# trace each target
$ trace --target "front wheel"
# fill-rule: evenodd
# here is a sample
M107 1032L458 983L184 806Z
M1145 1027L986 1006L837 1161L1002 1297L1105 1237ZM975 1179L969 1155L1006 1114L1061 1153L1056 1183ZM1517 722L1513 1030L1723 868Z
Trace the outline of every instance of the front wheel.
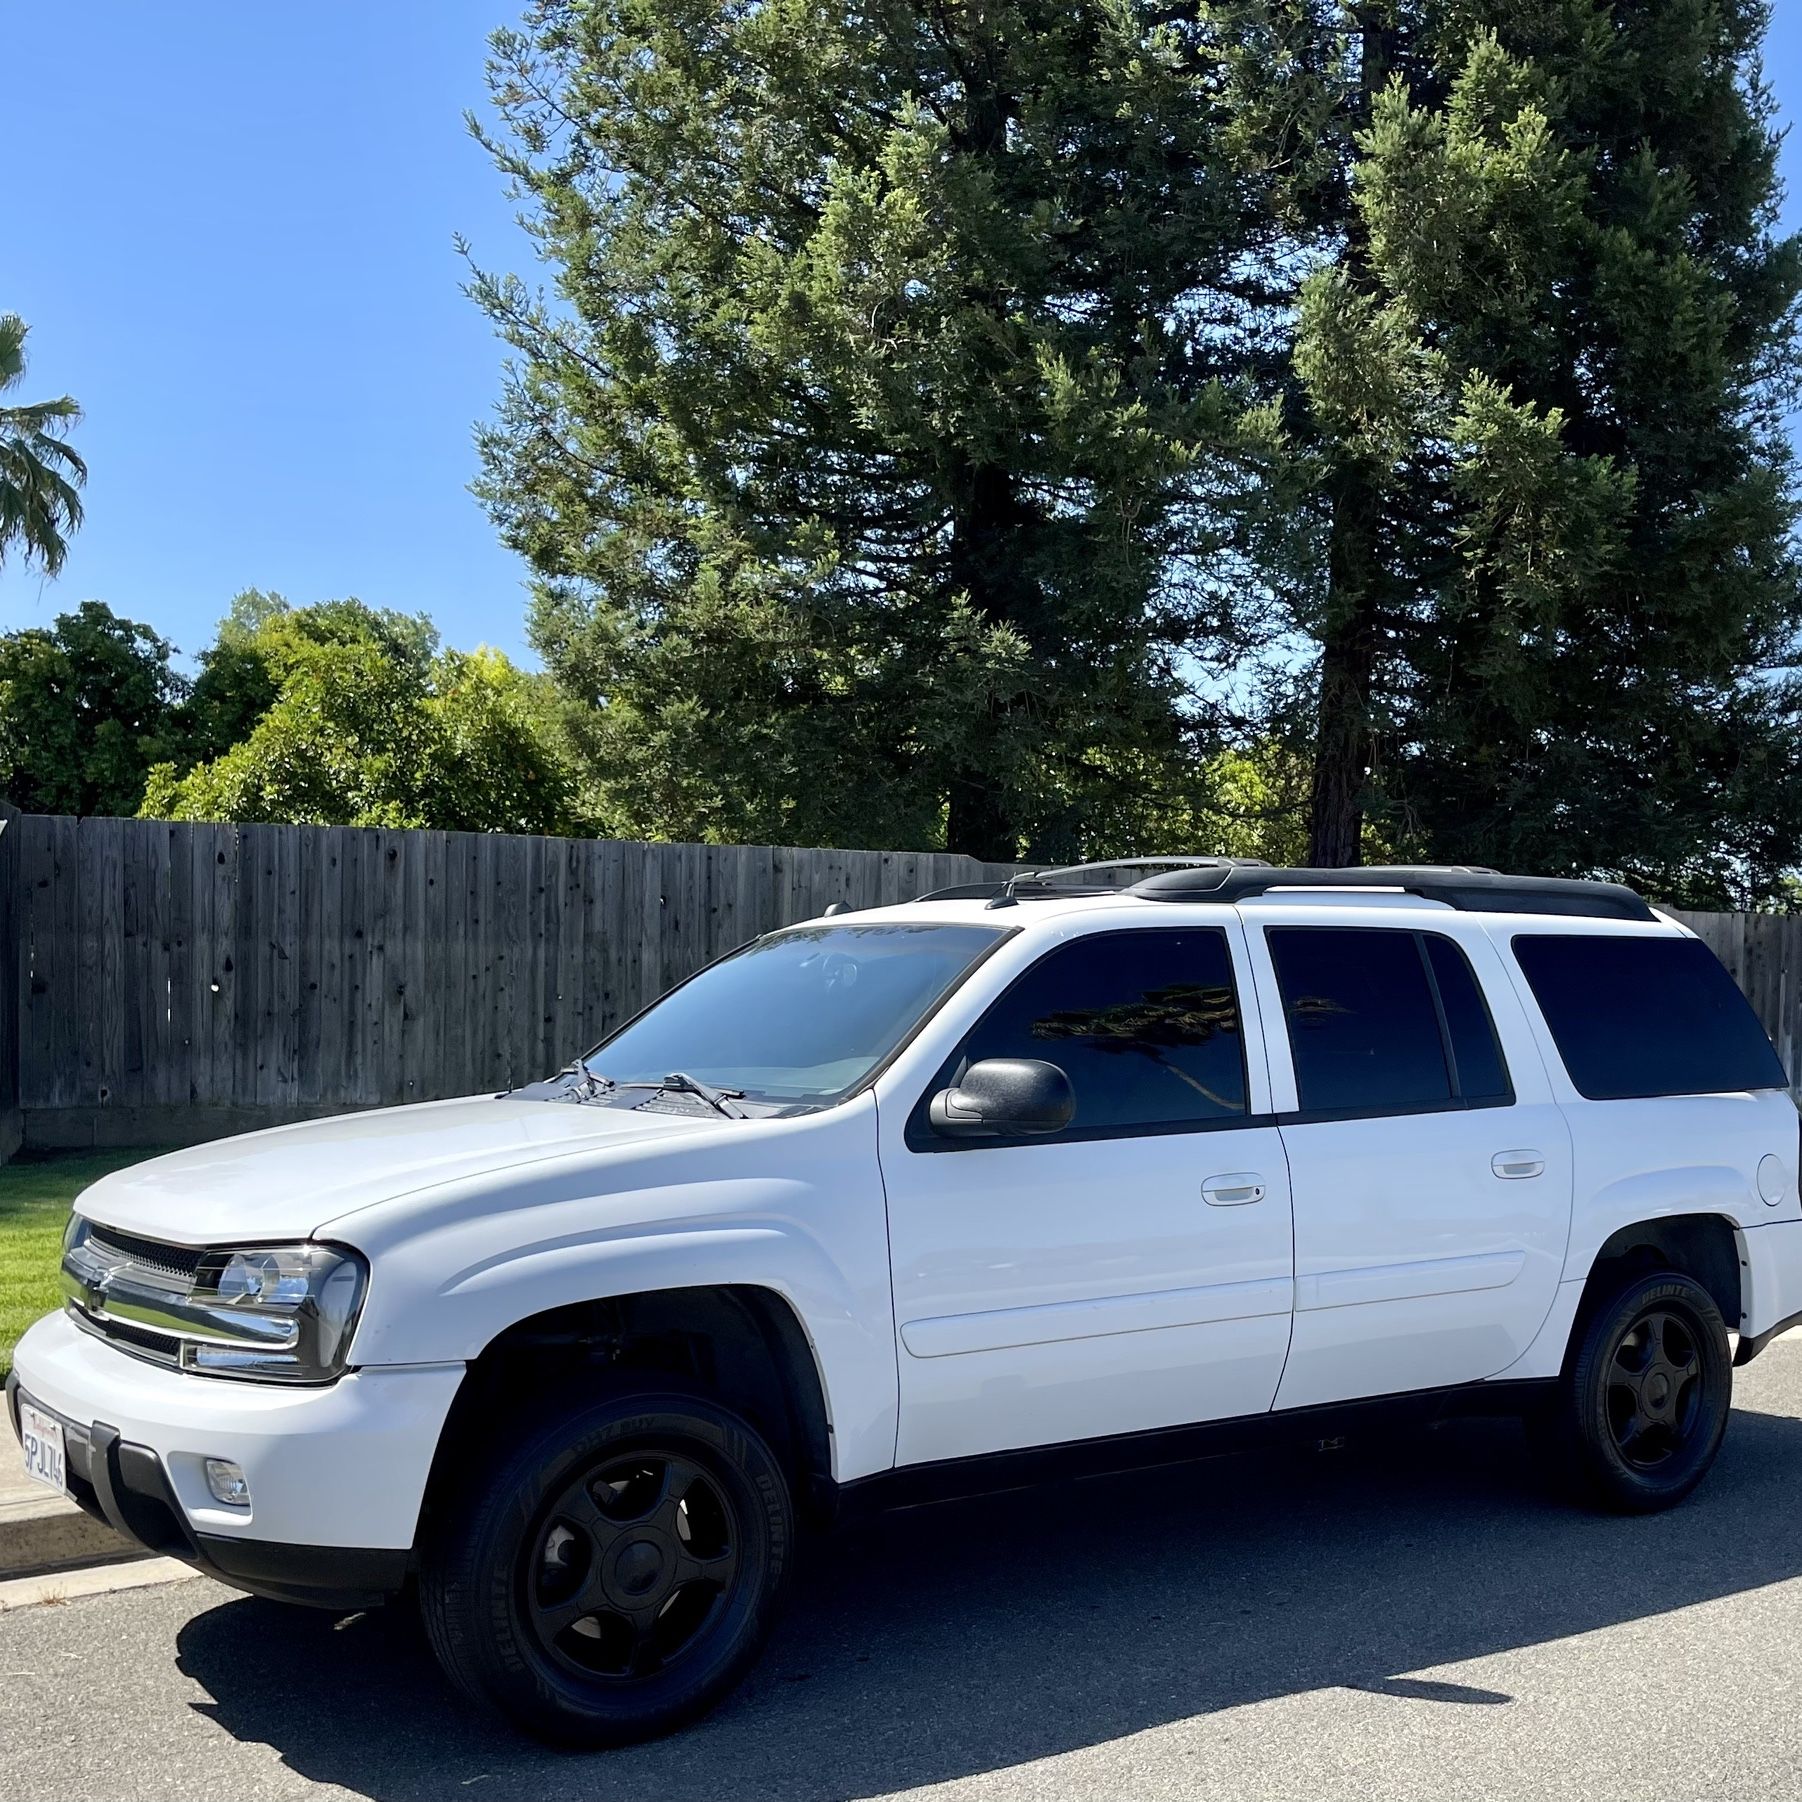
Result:
M1628 1281L1593 1312L1562 1383L1550 1434L1562 1464L1596 1502L1621 1512L1651 1512L1674 1505L1695 1489L1713 1463L1728 1421L1732 1392L1731 1352L1725 1323L1708 1292L1689 1276L1664 1270Z
M749 1422L708 1400L660 1392L582 1404L544 1421L465 1492L432 1539L420 1578L421 1611L435 1653L460 1689L540 1737L572 1745L609 1746L652 1737L700 1715L736 1684L756 1657L773 1620L791 1560L794 1528L790 1491L777 1460Z

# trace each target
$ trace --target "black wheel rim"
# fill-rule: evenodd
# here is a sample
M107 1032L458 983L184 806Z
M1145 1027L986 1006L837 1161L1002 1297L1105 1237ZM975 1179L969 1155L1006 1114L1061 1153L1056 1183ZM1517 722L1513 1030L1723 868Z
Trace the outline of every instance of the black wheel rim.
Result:
M1616 1343L1607 1375L1606 1404L1607 1424L1617 1450L1626 1463L1638 1471L1657 1471L1679 1459L1692 1445L1705 1412L1703 1404L1706 1384L1700 1329L1685 1314L1656 1307L1639 1315Z
M722 1628L741 1565L739 1521L727 1490L699 1461L682 1453L655 1451L616 1455L590 1466L554 1500L527 1541L523 1579L525 1618L540 1647L561 1669L586 1682L637 1683L698 1657Z

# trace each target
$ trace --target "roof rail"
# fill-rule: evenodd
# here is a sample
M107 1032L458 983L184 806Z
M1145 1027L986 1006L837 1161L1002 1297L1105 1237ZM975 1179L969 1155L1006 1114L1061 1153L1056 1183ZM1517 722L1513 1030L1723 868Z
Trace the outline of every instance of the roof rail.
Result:
M1001 879L945 886L913 897L911 904L942 901L990 899L1000 894L1006 885Z
M1194 869L1223 872L1241 868L1269 869L1261 860L1200 856L1173 855L1129 857L1025 870L992 889L989 906L995 908L1015 905L1023 893L1030 897L1100 895L1130 892L1116 885L1100 884L1089 885L1071 884L1060 879L1098 872L1146 868L1182 871ZM920 899L948 899L954 897L944 890ZM965 896L981 892L973 884L962 891Z
M1173 855L1109 859L1064 866L1035 867L1017 872L1013 877L946 886L915 897L916 902L987 899L1006 905L1008 896L1021 892L1034 896L1055 895L1115 894L1126 892L1117 885L1077 886L1051 880L1093 872L1145 868L1244 866L1266 867L1258 860L1200 856Z
M1127 893L1155 901L1231 903L1278 891L1367 889L1398 890L1468 911L1547 914L1649 921L1657 917L1642 896L1624 884L1564 878L1510 875L1475 866L1380 866L1345 868L1280 868L1231 865L1214 869L1175 870L1139 881Z

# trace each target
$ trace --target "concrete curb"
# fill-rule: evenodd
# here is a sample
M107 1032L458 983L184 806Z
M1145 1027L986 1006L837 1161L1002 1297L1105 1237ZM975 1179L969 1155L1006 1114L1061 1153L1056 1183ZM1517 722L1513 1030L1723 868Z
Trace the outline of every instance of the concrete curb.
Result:
M47 1572L69 1570L101 1563L116 1563L147 1556L67 1500L45 1490L35 1494L12 1491L0 1494L0 1581Z
M0 1615L16 1609L58 1603L125 1590L197 1579L199 1573L177 1560L166 1558L143 1558L133 1562L108 1564L0 1582Z

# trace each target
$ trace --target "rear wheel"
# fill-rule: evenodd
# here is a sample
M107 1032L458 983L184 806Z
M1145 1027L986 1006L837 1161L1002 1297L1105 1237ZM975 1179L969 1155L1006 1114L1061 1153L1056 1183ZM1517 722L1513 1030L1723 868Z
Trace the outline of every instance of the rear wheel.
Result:
M620 1744L662 1733L704 1712L736 1683L754 1660L773 1620L792 1554L793 1514L787 1483L773 1454L749 1422L707 1400L669 1392L584 1404L545 1422L497 1464L483 1487L459 1501L434 1539L422 1573L420 1606L435 1652L460 1688L542 1738L593 1746Z
M1732 1368L1727 1328L1712 1298L1692 1277L1664 1270L1628 1280L1591 1315L1563 1381L1548 1437L1553 1454L1592 1500L1622 1512L1652 1512L1685 1498L1705 1476L1718 1451L1731 1408Z

